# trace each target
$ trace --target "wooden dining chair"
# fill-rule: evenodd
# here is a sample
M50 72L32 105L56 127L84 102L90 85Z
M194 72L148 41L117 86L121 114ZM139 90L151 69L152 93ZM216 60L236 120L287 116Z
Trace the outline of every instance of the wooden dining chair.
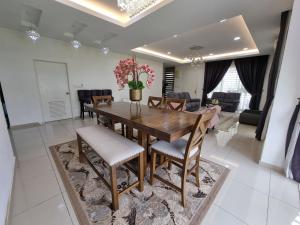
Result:
M200 163L200 156L201 148L206 131L209 125L209 123L215 112L211 110L210 112L202 115L199 115L194 125L188 141L184 139L180 139L171 143L161 140L155 143L151 147L151 157L150 180L150 184L153 185L154 178L155 178L173 188L181 193L181 197L182 205L185 206L186 204L185 195L186 197L186 180L189 175L195 176L197 186L200 187L200 177L199 173ZM167 180L166 180L155 173L157 168L163 165L160 164L156 165L156 159L157 155L165 157L169 165L173 164L177 166L183 170L181 177L181 187L179 187ZM191 166L190 167L190 163L195 159L195 165Z
M168 109L176 111L184 111L186 107L186 99L179 99L167 98L165 101L165 108Z
M149 96L148 101L148 107L153 108L161 108L163 104L163 98L161 97Z
M112 103L112 99L113 100L111 95L106 95L108 96L92 96L92 98L93 106L96 107L102 104L102 105L105 104L109 105ZM114 126L119 122L113 121L112 121L106 117L101 115L97 114L97 124L101 124L108 127L112 128L114 131ZM125 136L125 128L124 124L121 124L121 131L123 136Z

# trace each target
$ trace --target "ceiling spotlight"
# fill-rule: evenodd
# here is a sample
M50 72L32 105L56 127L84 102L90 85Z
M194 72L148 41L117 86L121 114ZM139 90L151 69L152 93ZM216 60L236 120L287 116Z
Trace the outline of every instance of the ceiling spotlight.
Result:
M222 23L226 22L226 19L223 19L218 22Z
M35 30L31 29L32 30L27 30L26 32L26 36L34 42L35 42L40 38L40 34Z
M211 53L209 55L211 56L215 54Z
M101 50L104 55L107 55L110 51L111 50L107 47L103 47Z
M169 55L173 54L169 51L166 53Z
M241 39L238 35L237 37L234 37L234 41L237 41Z
M72 39L71 44L73 47L73 48L77 49L81 47L81 43L77 40L73 40Z
M178 34L174 34L173 37L176 38L178 37Z
M147 44L142 45L145 47L147 47Z
M243 48L244 51L248 50L247 46L246 48Z

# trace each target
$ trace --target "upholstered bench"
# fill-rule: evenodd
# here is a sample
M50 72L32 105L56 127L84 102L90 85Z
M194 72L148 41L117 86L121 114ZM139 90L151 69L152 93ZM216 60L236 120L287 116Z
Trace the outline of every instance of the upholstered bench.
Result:
M119 207L119 195L129 191L133 188L138 186L139 191L143 191L144 168L143 163L144 152L144 148L133 142L114 132L110 129L103 126L95 125L97 126L84 127L76 130L77 134L78 147L79 151L79 160L81 163L85 159L87 160L99 177L103 179L104 183L111 189L112 201L112 208L116 211ZM117 189L117 182L116 169L119 165L123 164L135 158L138 158L138 181L137 181L125 189L120 192ZM110 172L111 184L108 183L99 173L95 167L90 163L88 159L84 153L82 146L82 140L89 146L108 164L110 168Z

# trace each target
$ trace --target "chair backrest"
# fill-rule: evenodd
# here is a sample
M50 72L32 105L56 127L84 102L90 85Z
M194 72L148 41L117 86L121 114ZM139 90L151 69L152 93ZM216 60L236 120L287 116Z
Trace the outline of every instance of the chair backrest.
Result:
M102 91L102 95L107 96L111 95L112 97L112 90L110 89L103 89Z
M167 98L165 101L165 105L166 109L169 109L175 111L181 111L185 110L186 103L186 99L175 99Z
M93 102L94 107L102 103L105 104L111 104L112 100L112 96L92 96Z
M149 96L148 101L148 107L153 108L160 108L162 106L163 102L163 98L161 97L159 97Z
M210 121L213 117L216 112L216 109L213 109L206 113L202 114L199 115L194 125L190 136L186 147L185 155L185 159L187 159L189 157L190 151L196 148L197 146L201 151L202 142L203 144L204 137L208 128Z
M79 90L77 91L78 95L78 98L80 102L89 103L90 103L91 99L91 91L89 90Z

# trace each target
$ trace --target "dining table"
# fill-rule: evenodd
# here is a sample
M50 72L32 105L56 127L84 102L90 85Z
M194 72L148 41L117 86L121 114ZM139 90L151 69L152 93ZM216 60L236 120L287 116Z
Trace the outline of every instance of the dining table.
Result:
M176 140L191 132L193 126L198 116L198 115L166 109L151 108L146 105L138 104L127 102L113 102L109 104L102 104L94 106L92 105L87 105L86 108L91 111L99 115L105 116L111 120L113 124L117 122L126 125L126 137L132 140L133 130L135 128L138 132L137 143L145 149L146 156L148 149L148 136L150 135L155 137L160 140L171 142ZM144 157L144 166L147 167L148 161L147 157Z

